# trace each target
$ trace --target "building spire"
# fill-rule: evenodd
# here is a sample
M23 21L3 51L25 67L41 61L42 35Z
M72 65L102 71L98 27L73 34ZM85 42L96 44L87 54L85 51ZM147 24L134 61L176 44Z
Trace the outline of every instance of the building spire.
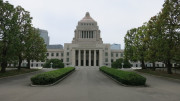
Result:
M90 16L89 12L86 12L86 17L90 17Z

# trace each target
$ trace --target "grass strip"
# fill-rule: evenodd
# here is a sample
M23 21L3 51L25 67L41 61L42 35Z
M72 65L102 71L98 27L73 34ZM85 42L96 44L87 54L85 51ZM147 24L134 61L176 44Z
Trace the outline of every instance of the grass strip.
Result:
M0 71L0 78L12 76L23 74L32 72L40 70L38 69L26 69L22 68L21 70L16 70L18 69L13 70L9 70L4 73L1 73Z
M149 69L145 69L141 70L135 70L142 73L145 73L158 76L166 77L175 79L179 79L180 81L180 74L172 73L174 74L169 74L165 71L161 71L159 70L153 71Z

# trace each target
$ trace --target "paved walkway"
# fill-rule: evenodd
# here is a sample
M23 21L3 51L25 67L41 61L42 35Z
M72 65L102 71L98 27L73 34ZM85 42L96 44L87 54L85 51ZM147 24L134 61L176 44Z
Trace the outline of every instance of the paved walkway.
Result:
M78 68L74 73L62 81L58 84L54 86L46 87L31 87L29 86L30 82L30 77L37 73L29 74L28 74L24 76L18 76L6 79L0 79L0 101L180 101L180 81L172 80L168 80L161 78L146 75L147 79L147 84L151 87L125 87L118 84L107 77L103 74L96 68Z

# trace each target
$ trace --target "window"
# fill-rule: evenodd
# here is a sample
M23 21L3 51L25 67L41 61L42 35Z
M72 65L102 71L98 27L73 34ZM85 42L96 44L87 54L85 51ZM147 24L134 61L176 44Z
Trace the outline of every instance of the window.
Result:
M41 64L41 67L43 67L43 64Z
M108 53L106 51L105 56L108 56Z
M111 63L115 62L113 61L115 60L111 59Z
M111 53L111 57L113 57L113 53Z
M108 58L107 59L106 57L105 62L108 62Z
M121 53L121 57L123 57L123 53Z
M105 50L108 50L108 48L105 48Z
M54 56L54 53L51 53L51 56Z
M59 53L56 53L57 58L59 55Z
M69 58L67 58L66 61L69 62Z
M47 56L49 56L49 53L46 53Z
M63 53L61 53L61 56L63 56Z
M63 59L60 60L63 62Z
M36 64L36 67L38 67L38 64Z
M33 67L33 64L31 64L31 67Z
M66 49L69 50L69 48Z
M67 56L69 56L69 52L67 52Z
M118 57L118 53L116 53L116 57Z

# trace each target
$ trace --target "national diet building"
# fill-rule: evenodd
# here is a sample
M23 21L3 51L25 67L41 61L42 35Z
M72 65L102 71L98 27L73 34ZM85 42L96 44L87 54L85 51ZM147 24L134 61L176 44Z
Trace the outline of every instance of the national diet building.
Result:
M47 59L58 59L62 60L66 67L68 66L79 67L96 67L107 66L111 67L112 62L116 61L117 59L122 58L124 57L123 50L121 50L121 48L120 44L107 44L103 43L101 36L101 32L96 21L92 18L88 12L87 12L82 20L79 21L74 32L74 38L72 39L72 43L65 43L64 46L59 44L55 45L49 45L49 39L48 32L45 30L41 30L40 28L40 35L44 40L47 46ZM31 68L38 67L42 67L44 63L45 62L35 61L31 61ZM139 61L135 62L130 62L132 65L132 67L141 67L141 63ZM156 62L156 67L163 67L166 65L161 62ZM152 67L152 63L147 62L144 64L148 67ZM26 66L27 62L23 60L22 66Z
M92 18L88 12L87 12L82 20L79 21L74 32L74 38L72 39L72 43L66 43L65 42L64 47L61 45L49 45L49 43L45 43L47 44L47 59L58 59L62 60L65 65L65 66L84 67L90 67L111 66L111 63L117 59L122 58L123 58L123 50L122 50L119 48L116 49L116 48L111 49L111 46L116 47L114 43L114 46L109 44L104 44L101 37L101 32L96 21ZM32 61L31 63L31 67L39 67L43 65L43 62ZM47 40L44 38L43 36L44 40Z

